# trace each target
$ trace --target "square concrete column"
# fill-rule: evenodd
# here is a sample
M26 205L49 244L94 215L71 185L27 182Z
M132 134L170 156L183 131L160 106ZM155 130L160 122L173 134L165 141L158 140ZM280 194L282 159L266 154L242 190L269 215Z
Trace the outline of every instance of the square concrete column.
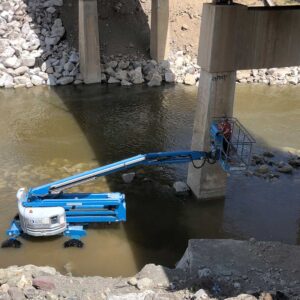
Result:
M192 150L206 151L210 151L210 126L213 118L225 116L231 117L233 112L233 107L235 90L236 72L232 72L212 73L202 70L199 84L198 99L195 117L192 144ZM226 181L227 175L223 170L218 163L211 165L207 163L202 169L195 169L191 163L189 166L188 179L187 183L190 187L195 196L199 199L204 199L224 197L226 189Z
M79 0L79 42L80 64L80 70L83 77L84 83L88 84L101 82L100 52L99 47L99 36L98 21L97 0Z
M151 17L151 22L150 45L150 54L152 58L159 62L163 60L168 58L169 44L169 0L152 0Z

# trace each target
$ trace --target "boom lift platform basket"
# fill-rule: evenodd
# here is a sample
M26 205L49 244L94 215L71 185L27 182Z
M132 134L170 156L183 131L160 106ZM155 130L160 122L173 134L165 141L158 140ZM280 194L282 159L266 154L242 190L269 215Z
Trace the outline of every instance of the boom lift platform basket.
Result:
M226 172L233 173L238 173L247 169L250 164L252 156L253 145L255 142L254 138L251 135L239 121L235 118L228 118L214 118L211 127L211 136L212 148L216 147L215 148L219 150L216 155L222 167ZM230 131L228 135L224 135L220 129L224 123L228 123L228 128Z
M28 189L20 188L17 193L18 215L13 219L9 228L6 232L9 239L2 243L2 247L12 247L19 248L22 244L17 238L25 234L33 236L46 236L63 235L71 238L63 246L68 247L83 247L81 237L86 235L85 227L91 223L113 223L126 221L126 208L125 195L120 193L65 193L68 189L101 177L137 166L142 166L184 163L192 162L195 167L200 168L204 166L205 162L212 163L219 162L222 168L227 172L241 171L246 169L250 162L252 146L255 141L242 125L234 118L219 118L213 120L210 128L211 144L211 151L187 151L161 152L141 154L91 170L39 186ZM199 165L194 164L194 161L200 161Z

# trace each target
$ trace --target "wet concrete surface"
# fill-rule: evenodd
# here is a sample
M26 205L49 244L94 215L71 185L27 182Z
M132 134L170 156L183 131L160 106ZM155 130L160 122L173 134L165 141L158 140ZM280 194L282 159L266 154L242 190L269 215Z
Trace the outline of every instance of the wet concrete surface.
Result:
M171 187L174 181L186 179L187 166L171 166L138 168L136 179L129 185L122 183L121 174L115 174L79 188L80 191L102 192L113 191L125 192L127 200L127 223L116 226L96 225L88 230L84 249L63 249L64 238L25 238L21 249L0 249L0 266L31 264L55 266L61 273L70 271L75 275L91 275L114 276L135 274L145 263L157 263L172 267L179 260L191 238L226 238L272 240L300 245L300 171L295 170L293 175L283 175L277 180L270 182L258 177L230 176L226 199L199 203L192 196L181 198L176 196ZM186 149L190 148L197 89L180 85L149 89L145 86L128 88L95 85L91 86L73 86L53 89L43 88L12 90L0 90L0 163L2 172L0 176L0 210L1 214L0 235L5 239L5 231L16 212L15 194L18 188L24 186L34 186L140 153ZM300 149L300 110L299 87L268 87L256 86L238 86L234 113L258 141L257 153L266 148L274 150L276 160L285 160L288 155L282 147Z

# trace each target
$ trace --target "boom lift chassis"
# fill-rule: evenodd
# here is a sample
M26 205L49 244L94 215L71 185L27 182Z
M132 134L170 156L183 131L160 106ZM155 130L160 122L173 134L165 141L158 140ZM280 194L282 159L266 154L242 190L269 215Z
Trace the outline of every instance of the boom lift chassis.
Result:
M117 222L126 222L126 210L125 195L120 193L102 193L98 194L80 193L64 193L65 190L110 174L138 166L149 166L167 164L188 163L192 162L195 167L201 168L206 162L211 163L219 162L226 172L244 171L249 164L254 140L241 124L235 119L225 119L230 123L231 133L230 139L226 139L218 125L225 120L221 118L213 121L210 128L211 142L211 151L191 151L163 152L142 154L91 170L47 184L29 189L27 192L25 188L18 189L17 200L19 213L12 221L10 227L6 232L9 238L2 243L2 247L13 247L18 248L22 245L18 238L25 233L32 236L47 236L62 235L71 238L64 243L64 247L83 247L82 237L86 235L85 227L90 223ZM193 162L200 161L198 166ZM223 143L227 143L226 149Z

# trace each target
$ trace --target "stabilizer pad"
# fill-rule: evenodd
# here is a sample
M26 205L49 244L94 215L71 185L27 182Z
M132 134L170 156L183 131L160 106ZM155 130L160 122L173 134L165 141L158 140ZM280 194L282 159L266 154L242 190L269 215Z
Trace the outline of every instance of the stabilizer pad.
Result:
M16 239L12 238L7 240L3 242L2 241L1 248L20 248L22 244L21 242Z
M75 239L71 239L67 241L64 244L64 248L75 247L79 248L83 248L84 244L81 240Z

